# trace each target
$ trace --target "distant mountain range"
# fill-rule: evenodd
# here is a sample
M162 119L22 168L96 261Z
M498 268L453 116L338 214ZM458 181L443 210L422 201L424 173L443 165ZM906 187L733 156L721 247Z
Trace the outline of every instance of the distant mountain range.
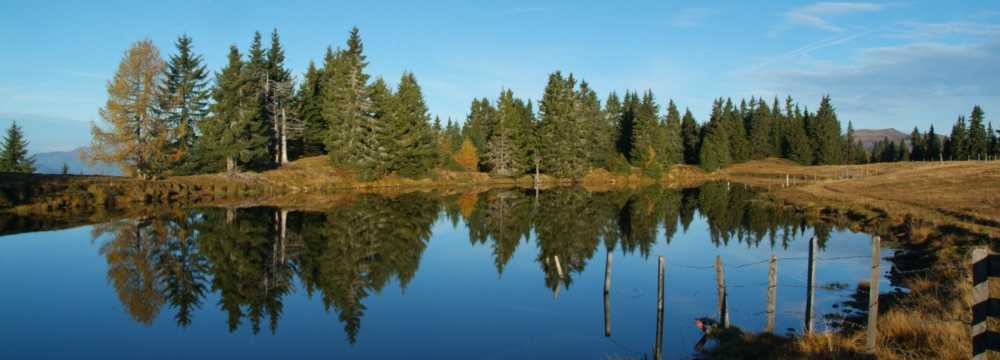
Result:
M910 135L891 128L885 129L861 129L855 130L855 138L863 143L864 147L869 150L873 148L876 142L881 141L887 138L892 141L897 143L901 140L909 141Z
M47 152L34 154L38 173L53 174L60 174L64 163L68 166L70 174L99 175L107 175L120 176L121 172L117 166L105 163L98 163L91 166L82 160L81 154L88 150L85 146L68 151Z

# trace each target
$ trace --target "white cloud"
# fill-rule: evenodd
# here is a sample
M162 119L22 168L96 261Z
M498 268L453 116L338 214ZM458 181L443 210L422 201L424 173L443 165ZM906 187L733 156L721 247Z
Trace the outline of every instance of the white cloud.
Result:
M668 24L675 27L684 28L695 27L700 25L714 12L710 9L706 8L690 8L679 11L667 20Z
M827 31L836 32L841 32L846 29L832 22L832 18L843 15L855 13L872 12L877 12L883 10L885 6L880 4L863 2L821 2L793 9L785 14L785 20L790 25L795 25L811 27Z

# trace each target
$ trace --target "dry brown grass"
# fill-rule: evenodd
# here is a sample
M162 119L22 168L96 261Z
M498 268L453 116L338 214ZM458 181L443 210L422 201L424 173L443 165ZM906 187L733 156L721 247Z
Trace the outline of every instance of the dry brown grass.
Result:
M937 225L954 225L972 232L1000 238L1000 162L971 161L953 162L921 162L836 166L799 166L782 160L763 160L732 166L723 171L725 179L771 188L773 197L803 208L836 208L864 213L875 213L900 219L908 216ZM791 188L783 189L786 173L795 182Z

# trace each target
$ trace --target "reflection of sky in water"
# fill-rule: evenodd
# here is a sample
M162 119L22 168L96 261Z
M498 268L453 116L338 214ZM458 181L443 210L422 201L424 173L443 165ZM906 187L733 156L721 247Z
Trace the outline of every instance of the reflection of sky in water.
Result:
M756 246L730 239L727 246L711 244L706 218L698 215L685 233L681 226L667 245L661 223L658 227L658 239L646 258L637 251L626 254L618 246L613 256L611 304L612 338L603 337L603 312L604 244L599 242L582 273L571 272L572 283L557 296L547 287L534 231L527 242L523 240L499 275L491 242L472 245L463 221L456 227L443 215L432 224L432 237L420 257L418 271L403 290L396 279L362 300L365 308L357 343L349 344L335 309L325 312L320 292L308 297L299 278L294 278L295 291L285 296L275 335L269 332L266 316L257 335L252 334L247 318L233 334L227 331L227 314L219 309L219 292L209 292L187 328L179 328L173 319L176 311L165 304L149 327L137 323L125 312L107 277L107 263L97 250L106 239L91 240L90 227L0 237L0 285L3 289L0 334L6 345L0 348L0 358L17 358L42 356L126 358L147 357L284 357L294 355L326 355L339 358L604 358L606 354L640 357L651 352L655 333L656 255L666 257L664 358L688 357L700 335L692 321L701 316L715 317L716 297L714 257L721 254L725 264L732 324L751 331L763 330L766 322L767 260L771 255L793 259L778 261L777 333L791 327L801 332L805 302L809 230L796 236L784 250L779 235L773 249L767 237ZM834 304L847 299L859 282L869 279L869 235L833 230L830 241L818 252L817 284L844 283L848 287L840 290L816 289L816 328L824 330L823 315L835 311ZM888 291L890 285L883 279L881 290ZM856 257L825 261L827 257Z

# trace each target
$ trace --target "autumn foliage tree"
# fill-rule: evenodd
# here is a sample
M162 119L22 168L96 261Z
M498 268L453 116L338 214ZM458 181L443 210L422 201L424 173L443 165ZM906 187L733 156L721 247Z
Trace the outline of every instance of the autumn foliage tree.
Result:
M467 171L476 171L478 167L478 151L467 136L463 141L461 146L458 151L454 155L454 159L461 167Z
M124 173L144 179L155 178L163 172L166 164L166 158L164 148L169 138L169 132L165 123L156 113L157 88L162 74L164 63L158 50L151 40L146 39L135 43L126 51L113 77L107 84L108 99L105 105L100 111L100 116L109 127L105 128L92 123L91 132L93 137L89 160L93 162L99 161L117 163Z

